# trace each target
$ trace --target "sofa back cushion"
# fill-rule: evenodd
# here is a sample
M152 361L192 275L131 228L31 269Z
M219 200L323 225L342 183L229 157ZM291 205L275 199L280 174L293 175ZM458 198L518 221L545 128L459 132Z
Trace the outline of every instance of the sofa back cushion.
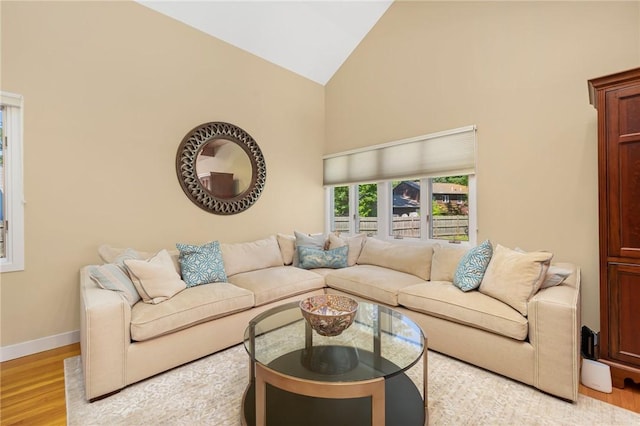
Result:
M431 272L431 262L433 253L433 249L432 245L409 245L386 242L375 238L367 238L358 259L357 263L363 265L372 265L379 266L414 275L425 280L429 280Z
M436 243L433 247L434 250L432 260L430 281L446 281L453 282L454 275L459 262L468 250L467 248L452 245L451 247Z
M231 276L240 273L277 266L283 266L284 264L279 245L274 235L267 238L250 242L238 243L221 243L221 248L224 261L225 269L227 276Z

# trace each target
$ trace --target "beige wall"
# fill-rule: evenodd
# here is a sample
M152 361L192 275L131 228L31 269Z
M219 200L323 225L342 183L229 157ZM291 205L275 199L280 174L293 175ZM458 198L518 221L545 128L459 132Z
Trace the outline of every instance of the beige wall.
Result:
M173 246L176 242L243 241L293 229L321 230L323 209L321 155L470 124L478 124L479 237L513 247L553 250L557 259L577 262L583 269L585 323L597 328L596 112L588 103L586 79L640 65L640 8L637 3L395 3L325 88L131 2L1 2L1 89L25 96L26 271L2 274L0 292L1 346L6 346L78 329L78 270L81 265L97 262L96 247L103 242L149 250ZM189 203L176 180L174 165L176 149L184 134L196 125L213 120L231 122L247 130L259 143L267 160L268 182L260 200L249 210L236 216L214 216Z
M1 89L25 95L25 175L26 271L1 275L1 346L5 346L79 329L78 271L81 265L98 262L96 247L102 243L152 250L174 246L176 242L201 243L215 239L228 242L248 240L295 229L320 231L323 225L322 154L324 135L324 87L312 82L132 2L2 2ZM241 127L257 140L267 161L267 182L262 196L250 210L234 216L217 216L203 211L189 201L178 184L175 169L175 153L184 135L192 128L207 121L228 121Z
M494 2L395 2L328 84L325 91L326 131L325 154L473 124L478 125L478 237L510 247L518 246L526 250L545 249L554 252L556 260L576 262L583 270L583 322L594 328L599 328L596 121L596 111L588 102L587 79L640 66L640 7L638 2Z

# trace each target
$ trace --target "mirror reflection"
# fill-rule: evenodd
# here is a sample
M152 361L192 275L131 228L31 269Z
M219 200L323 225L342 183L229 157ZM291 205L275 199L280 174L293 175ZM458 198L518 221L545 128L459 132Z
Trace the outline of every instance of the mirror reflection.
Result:
M252 167L250 159L244 149L234 142L226 139L219 138L208 141L199 152L196 159L196 172L201 183L214 197L226 199L233 198L245 192L250 186L252 179Z

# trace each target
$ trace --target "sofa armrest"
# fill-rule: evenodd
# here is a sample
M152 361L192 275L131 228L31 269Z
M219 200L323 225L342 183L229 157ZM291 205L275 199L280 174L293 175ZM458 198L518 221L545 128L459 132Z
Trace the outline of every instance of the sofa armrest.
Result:
M80 316L81 322L80 333L81 353L86 399L91 400L122 388L126 385L126 360L130 337L131 308L123 295L117 292L100 288L89 276L87 266L80 270Z
M561 284L557 286L543 289L531 298L528 306L529 318L529 340L535 350L534 385L542 390L572 401L576 401L578 397L580 354L580 270L573 265L569 265L574 272Z

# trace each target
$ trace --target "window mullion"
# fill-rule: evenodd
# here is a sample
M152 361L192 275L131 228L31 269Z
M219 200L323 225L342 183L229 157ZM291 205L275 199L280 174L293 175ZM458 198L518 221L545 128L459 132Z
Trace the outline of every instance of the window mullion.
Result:
M377 221L378 235L384 238L389 238L391 234L390 222L392 218L392 211L393 207L392 203L393 197L390 196L391 186L392 186L390 182L378 182L377 187L377 208L378 214Z
M349 209L349 234L353 235L359 232L359 222L358 217L359 213L358 208L359 203L358 184L354 185L349 185L348 189Z
M336 230L335 223L335 201L334 203L335 196L334 191L334 187L327 187L324 192L325 198L325 202L326 210L329 214L325 214L324 227L325 230L334 231Z
M420 221L420 232L423 240L429 240L432 238L431 233L431 229L433 221L433 210L432 201L433 197L432 182L432 178L423 178L421 181L421 191L420 208L423 215L424 219Z

